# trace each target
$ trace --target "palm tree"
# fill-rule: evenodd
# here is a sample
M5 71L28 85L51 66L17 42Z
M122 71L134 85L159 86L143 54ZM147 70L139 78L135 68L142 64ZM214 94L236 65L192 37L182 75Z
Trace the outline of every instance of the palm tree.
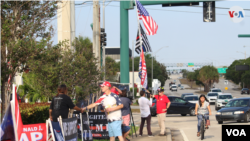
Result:
M198 79L199 80L205 85L204 87L204 91L207 92L209 91L209 89L214 82L218 83L219 81L219 74L216 68L212 66L205 66L201 68L199 72Z

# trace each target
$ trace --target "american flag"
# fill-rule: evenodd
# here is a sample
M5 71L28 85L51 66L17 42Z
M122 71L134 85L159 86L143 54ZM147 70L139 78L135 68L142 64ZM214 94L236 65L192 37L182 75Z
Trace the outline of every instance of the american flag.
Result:
M146 10L138 0L136 0L138 12L139 12L142 18L143 23L146 29L146 34L148 35L152 35L156 34L156 33L158 29L158 25L156 23Z
M142 20L142 17L138 9L138 14L139 20Z
M151 52L152 51L148 40L146 35L141 25L140 26L141 33L142 43L142 47L144 52ZM139 31L138 31L136 39L136 44L135 51L139 54L141 51L140 42Z

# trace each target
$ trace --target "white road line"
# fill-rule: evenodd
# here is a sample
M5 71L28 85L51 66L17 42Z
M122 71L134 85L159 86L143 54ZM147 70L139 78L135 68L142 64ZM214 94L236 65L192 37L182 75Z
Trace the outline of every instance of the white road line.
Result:
M182 129L180 129L180 131L183 137L184 141L189 141L187 137Z

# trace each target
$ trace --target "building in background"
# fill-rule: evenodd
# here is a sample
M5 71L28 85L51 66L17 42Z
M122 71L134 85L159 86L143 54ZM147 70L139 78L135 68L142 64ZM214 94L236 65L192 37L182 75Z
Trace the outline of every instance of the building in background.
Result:
M105 53L106 57L109 57L113 59L117 62L120 62L120 47L105 47ZM129 49L129 57L132 57L132 51L133 50Z

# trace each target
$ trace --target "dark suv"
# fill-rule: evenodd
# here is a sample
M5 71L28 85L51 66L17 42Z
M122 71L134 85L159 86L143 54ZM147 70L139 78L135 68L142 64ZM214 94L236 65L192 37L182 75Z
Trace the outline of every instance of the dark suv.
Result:
M197 105L189 102L188 101L176 96L168 96L169 100L170 100L171 104L168 110L167 109L167 114L181 114L182 116L186 116L188 114L191 116L195 116L195 105ZM151 107L150 106L151 116L156 116L156 104L157 100L155 99L154 98L152 106L153 105L155 106Z
M249 89L248 88L244 88L241 90L241 94L249 94Z

